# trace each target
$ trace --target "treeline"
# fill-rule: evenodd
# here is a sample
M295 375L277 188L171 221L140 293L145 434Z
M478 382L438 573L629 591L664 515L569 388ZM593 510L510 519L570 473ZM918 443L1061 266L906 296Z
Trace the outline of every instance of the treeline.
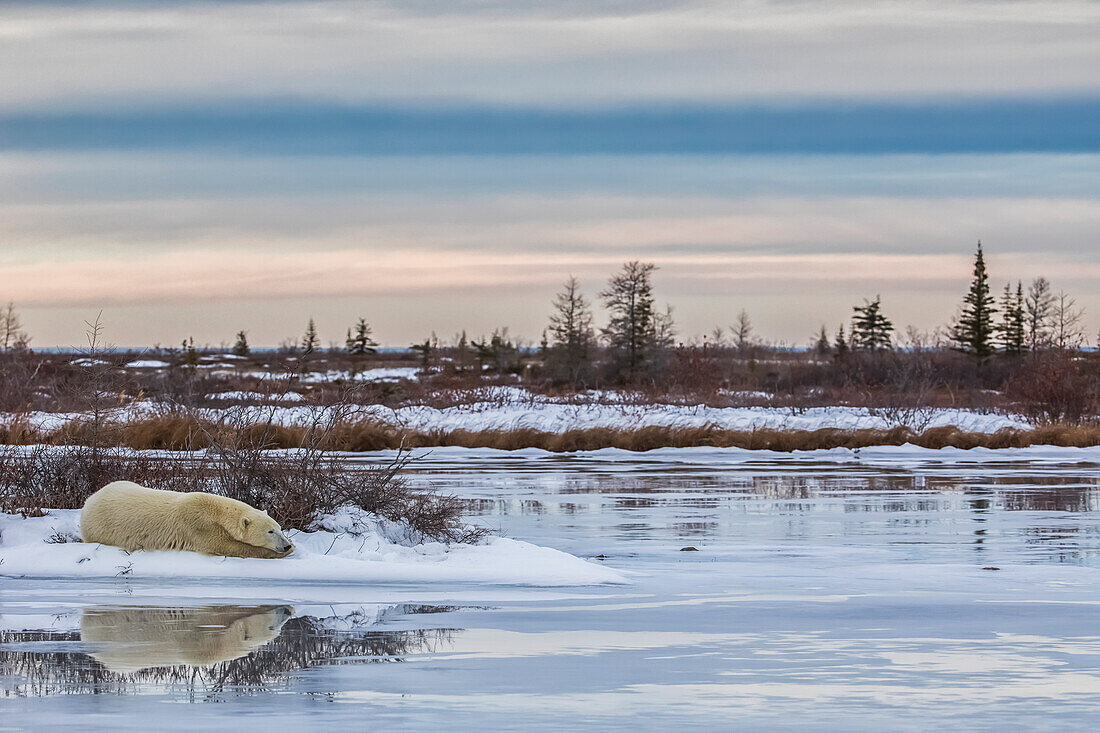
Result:
M652 400L705 402L714 405L757 403L795 407L848 403L898 411L930 406L1012 410L1047 422L1092 420L1100 411L1100 358L1084 348L1083 311L1066 292L1056 292L1045 278L1002 284L995 296L981 244L975 252L972 279L951 322L930 333L896 329L881 295L853 306L851 320L830 329L822 324L808 348L795 350L770 345L756 335L750 315L744 309L706 335L679 341L671 307L658 305L653 281L655 264L630 261L608 279L593 303L583 294L578 279L569 276L552 300L546 326L538 343L515 338L505 326L477 339L461 332L445 343L434 335L411 345L411 352L378 354L371 324L362 316L347 328L344 343L323 347L314 321L309 319L302 337L286 340L276 352L252 353L245 330L238 332L231 351L264 370L284 374L324 368L351 375L374 366L419 365L419 381L378 386L365 398L393 404L430 403L446 390L465 390L485 384L520 384L532 391L567 393L593 389L624 389ZM90 370L61 371L58 360L28 360L30 338L11 303L0 312L0 409L22 405L67 404L64 385ZM154 349L171 367L155 382L150 374L127 390L150 395L164 392L181 402L216 388L200 368L201 352L190 338L178 349ZM309 388L310 398L323 398L324 384ZM240 389L255 388L243 376L237 379Z

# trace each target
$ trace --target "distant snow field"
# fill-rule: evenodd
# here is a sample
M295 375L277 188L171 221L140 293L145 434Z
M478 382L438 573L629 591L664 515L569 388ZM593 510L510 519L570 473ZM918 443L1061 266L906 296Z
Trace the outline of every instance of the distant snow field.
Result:
M215 393L208 395L209 399L228 401L250 401L296 403L305 401L305 396L297 392L290 392L271 394L247 391L226 391L228 392Z
M302 374L288 373L279 373L264 371L248 371L240 372L238 376L262 379L277 383L290 381L294 381L301 384L320 384L331 383L340 381L364 383L375 382L385 382L403 380L417 380L420 370L415 367L392 367L390 368L377 368L354 372L343 370L331 370L324 372L306 372Z
M455 582L537 586L568 586L626 582L619 572L560 551L502 537L490 537L477 544L417 543L405 525L384 520L354 508L325 518L317 531L292 535L297 548L289 557L276 560L215 557L187 552L125 552L117 547L79 542L51 543L51 537L79 538L79 510L51 510L45 517L27 518L0 513L0 576L36 578L205 578L346 583L416 582L421 583Z
M476 391L466 404L443 408L416 405L394 408L381 405L362 405L353 411L351 419L370 419L411 430L502 430L522 428L551 432L597 428L634 429L649 426L681 428L709 427L739 431L761 430L888 429L902 424L917 430L952 425L963 431L989 433L1005 428L1026 429L1032 426L1020 416L955 409L924 409L893 413L863 407L837 406L794 409L768 406L714 407L703 405L636 404L615 393L591 393L579 399L564 400L531 393L515 387L494 387ZM200 414L216 419L227 409L253 411L258 422L270 419L281 425L315 424L328 408L299 404L262 407L246 406L200 410ZM31 412L21 416L40 430L53 430L78 416L70 413ZM115 413L112 419L124 421L155 415L159 407L155 403L139 401ZM275 401L280 397L259 393L236 391L209 395L215 399ZM281 402L300 402L305 399L299 392L289 392ZM0 419L8 423L15 418L9 414Z

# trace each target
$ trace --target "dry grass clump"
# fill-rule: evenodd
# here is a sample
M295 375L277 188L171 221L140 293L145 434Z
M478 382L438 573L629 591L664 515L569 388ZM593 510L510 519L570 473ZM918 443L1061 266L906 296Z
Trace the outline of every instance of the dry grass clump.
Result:
M608 448L643 451L666 447L734 447L753 450L788 451L912 444L928 448L1011 448L1041 445L1086 447L1100 445L1100 425L1048 424L1025 430L1005 428L993 433L967 432L951 425L917 431L901 425L888 429L857 429L824 428L813 430L760 429L745 431L728 430L714 426L644 426L630 429L599 427L550 432L529 428L477 430L409 430L370 419L333 422L322 430L315 425L279 425L268 422L250 423L244 421L213 423L188 414L175 414L141 419L130 423L95 426L75 420L48 434L16 429L9 444L100 445L145 450L187 451L229 446L236 450L307 449L314 452L333 451L356 452L449 446L511 450L538 448L554 452L587 451Z
M25 419L17 415L9 424L0 424L0 444L7 445L31 445L41 443L45 440L41 432L36 429Z

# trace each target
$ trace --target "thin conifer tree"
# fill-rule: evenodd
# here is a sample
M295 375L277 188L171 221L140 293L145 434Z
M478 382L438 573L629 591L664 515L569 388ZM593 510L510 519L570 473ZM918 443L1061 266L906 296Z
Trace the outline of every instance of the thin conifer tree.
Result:
M302 353L306 355L311 354L320 346L320 341L318 337L313 317L311 317L308 322L307 328L301 342Z
M993 317L996 312L995 301L990 292L983 250L979 241L975 257L972 282L952 329L952 335L958 349L973 356L980 362L985 361L994 351L993 339L995 332Z
M556 296L553 304L554 312L550 318L548 333L544 330L544 352L552 369L571 382L580 382L590 366L591 352L594 340L593 319L589 304L579 289L579 281L571 275Z
M376 353L378 344L372 338L372 329L365 319L360 316L353 330L348 328L345 344L345 350L352 355L359 355L372 354Z
M1014 293L1010 284L1006 284L1001 299L1001 321L998 328L998 336L1001 347L1005 354L1017 356L1023 353L1026 349L1026 317L1022 284L1019 280Z

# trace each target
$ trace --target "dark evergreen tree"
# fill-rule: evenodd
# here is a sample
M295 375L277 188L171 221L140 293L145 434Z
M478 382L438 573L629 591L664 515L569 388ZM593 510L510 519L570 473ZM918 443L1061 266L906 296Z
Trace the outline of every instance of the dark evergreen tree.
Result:
M507 327L495 329L487 340L483 337L481 341L470 341L477 355L480 367L483 371L486 365L497 373L506 373L518 371L521 365L519 348L509 336Z
M420 368L423 373L429 372L430 368L433 342L433 338L427 338L424 342L411 344L409 347L420 355Z
M625 264L620 272L609 280L608 287L599 294L610 315L609 324L601 331L616 360L619 373L629 379L638 376L654 349L657 334L651 278L656 265L634 261Z
M372 338L372 329L365 319L360 317L353 330L348 328L345 348L348 353L352 355L359 355L372 354L376 353L378 344Z
M199 361L199 357L198 352L195 347L193 337L190 337L183 341L181 346L183 355L183 362L186 367L193 371L197 368Z
M466 331L463 330L457 342L456 348L455 363L457 370L462 371L466 369L468 365L469 351L469 346Z
M829 338L824 325L822 325L818 337L814 346L814 350L818 356L828 356L832 351Z
M594 340L593 319L589 304L579 289L579 282L571 275L556 296L553 304L554 310L549 323L549 338L544 334L544 338L547 342L546 355L548 368L553 375L573 383L581 382L590 368L591 352Z
M846 357L850 349L849 342L845 332L843 324L841 324L838 329L835 340L834 347L835 356L838 360Z
M980 361L987 359L993 352L994 321L993 316L996 312L995 302L990 292L982 247L979 241L976 254L971 286L953 326L953 338L959 349L972 355Z
M239 356L247 356L250 352L250 347L247 340L246 332L243 330L237 333L235 342L232 348L232 354Z
M302 339L301 345L302 353L307 355L313 353L320 345L320 343L315 326L314 319L310 318L308 322L307 329Z
M877 295L872 301L865 301L864 305L854 307L851 339L853 347L858 350L873 352L890 348L892 344L892 336L894 328L892 322L881 313L881 296Z
M1001 321L998 327L997 332L999 343L1005 353L1011 355L1021 355L1026 349L1026 316L1022 282L1018 281L1016 291L1012 291L1010 284L1006 284L1001 298Z

